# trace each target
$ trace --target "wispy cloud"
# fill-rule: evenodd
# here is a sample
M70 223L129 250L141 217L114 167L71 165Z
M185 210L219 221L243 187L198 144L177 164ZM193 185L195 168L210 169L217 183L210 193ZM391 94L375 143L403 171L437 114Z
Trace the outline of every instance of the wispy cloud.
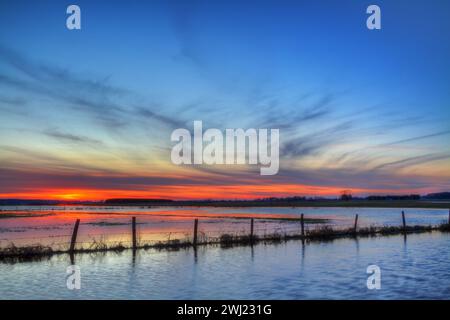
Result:
M353 127L353 121L346 121L328 128L294 138L289 140L280 147L280 156L291 157L295 157L315 154L330 146L343 141L346 137L348 133Z
M417 165L429 162L446 159L450 158L450 154L446 153L448 154L427 154L418 156L410 157L395 161L383 163L373 168L375 170L383 169L389 167L391 168L394 167L397 169L415 165Z
M103 145L103 142L99 140L90 138L89 137L72 134L59 131L56 129L48 129L43 132L43 133L48 136L54 138L58 140L66 141L76 143L84 143L97 146L99 145Z
M450 130L445 130L447 131L442 131L429 134L425 135L417 136L405 139L399 140L384 144L381 146L387 146L400 144L405 143L422 140L435 137L446 135L450 134Z
M7 156L7 152L15 155L12 157L5 157L2 161L2 167L9 170L26 171L33 172L37 171L44 175L56 174L62 177L69 175L91 175L114 174L118 174L119 170L111 169L111 166L101 166L92 164L87 161L85 163L62 156L47 152L12 146L4 145L0 145L0 149L2 152L2 156ZM26 182L24 179L23 185L25 188Z
M272 100L267 106L260 111L259 120L256 120L256 127L265 128L278 128L286 131L299 129L307 122L311 122L316 121L330 115L333 111L329 106L333 99L331 95L325 95L311 106L292 105L284 105L280 102L276 100Z
M58 84L62 84L72 89L76 88L82 91L89 91L93 93L112 95L122 95L130 92L126 89L110 85L108 82L108 77L104 77L103 79L93 80L80 77L68 70L52 65L41 63L37 63L33 61L21 54L4 46L0 45L0 57L18 71L25 75L30 79L45 83Z
M109 129L115 130L127 125L140 117L146 117L167 126L172 127L179 124L177 120L171 117L163 115L151 108L149 104L139 105L135 102L138 95L127 89L110 84L110 76L94 80L77 75L66 69L43 63L37 63L19 53L0 45L0 58L16 71L13 76L0 72L0 84L12 87L22 92L36 94L50 98L57 101L63 102L75 110L79 110L87 113Z

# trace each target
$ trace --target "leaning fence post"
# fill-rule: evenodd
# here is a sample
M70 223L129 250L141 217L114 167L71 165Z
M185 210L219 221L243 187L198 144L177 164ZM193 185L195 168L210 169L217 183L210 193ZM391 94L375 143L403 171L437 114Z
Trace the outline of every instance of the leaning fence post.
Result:
M406 225L405 214L403 210L402 212L402 216L403 230L406 231Z
M357 231L358 216L358 215L357 213L355 217L354 228L354 233L358 232Z
M197 244L197 240L198 224L198 219L195 219L194 224L194 233L193 242L194 248Z
M254 236L254 220L255 219L251 218L250 239L251 242L253 242Z
M304 215L302 212L300 220L301 224L301 236L304 237Z
M136 217L132 217L132 246L133 250L136 250L137 246L136 228Z
M72 253L74 252L77 236L79 226L80 222L80 219L77 219L73 230L71 241L69 252Z

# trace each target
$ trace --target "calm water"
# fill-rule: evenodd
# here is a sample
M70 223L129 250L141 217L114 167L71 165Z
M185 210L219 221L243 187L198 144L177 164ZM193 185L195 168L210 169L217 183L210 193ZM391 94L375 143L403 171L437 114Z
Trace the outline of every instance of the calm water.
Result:
M240 247L225 249L210 247L199 249L195 255L193 249L176 251L138 251L134 261L131 250L120 254L108 253L100 255L78 255L75 262L81 269L81 289L72 291L66 288L66 268L70 263L68 256L58 256L46 261L14 264L0 264L0 299L7 299L298 299L450 299L450 234L435 232L425 234L409 235L406 240L401 236L381 237L356 240L344 239L323 243L307 243L303 246L300 241L291 241L278 245L257 245L253 247ZM368 290L366 286L366 267L376 263L381 269L381 290Z
M78 235L78 244L87 246L95 240L105 242L120 242L126 246L131 242L130 225L131 216L136 216L138 223L138 235L142 243L147 242L164 241L170 239L187 239L192 237L193 219L200 218L199 230L202 237L216 237L224 233L249 233L249 219L237 219L233 217L254 217L258 218L283 217L294 217L298 218L300 213L304 213L306 218L318 218L327 219L326 223L335 227L349 227L353 225L355 214L359 213L359 226L380 225L401 225L401 209L394 208L224 208L162 207L158 208L138 207L52 206L42 206L40 207L1 207L0 215L25 214L29 216L20 218L14 217L0 219L0 246L7 246L12 242L17 245L26 245L38 243L59 247L68 245L75 220L81 218L81 224ZM448 219L448 209L405 209L407 224L412 225L436 225ZM283 222L267 219L257 219L255 223L255 233L261 235L268 233L299 233L299 222ZM317 223L310 223L305 227L310 228L318 227Z

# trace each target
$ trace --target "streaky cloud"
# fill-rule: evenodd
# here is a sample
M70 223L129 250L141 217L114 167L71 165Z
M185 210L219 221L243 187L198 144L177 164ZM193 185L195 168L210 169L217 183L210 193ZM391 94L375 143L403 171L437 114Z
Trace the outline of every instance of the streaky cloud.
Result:
M384 144L381 146L387 146L405 143L421 140L431 138L445 135L450 134L450 130L445 130L447 131L442 131L429 134L425 135L418 136L401 140L399 140Z
M450 154L425 154L427 155L423 155L405 158L400 160L384 163L373 168L373 170L379 170L388 167L394 167L398 169L410 166L415 165L421 164L434 161L446 159L450 158Z
M85 143L93 145L103 145L102 141L84 136L77 135L63 132L59 131L55 129L48 129L43 132L43 133L48 136L54 138L58 140L73 142L78 143Z
M46 64L38 64L19 53L0 45L0 57L19 73L14 76L0 73L0 83L23 91L48 97L52 99L64 102L76 110L81 110L88 113L109 129L116 130L128 125L136 117L146 117L170 127L177 126L182 123L173 118L165 116L151 109L148 104L134 107L136 94L127 89L109 84L109 77L97 80L80 77L66 69Z

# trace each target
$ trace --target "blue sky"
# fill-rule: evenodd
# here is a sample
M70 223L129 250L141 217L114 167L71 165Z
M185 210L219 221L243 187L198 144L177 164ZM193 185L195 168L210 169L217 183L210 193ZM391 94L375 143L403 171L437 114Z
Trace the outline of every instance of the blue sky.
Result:
M170 131L179 126L191 127L194 120L203 120L205 126L223 128L244 127L281 128L282 172L274 180L254 183L314 185L324 187L343 187L381 191L404 190L422 192L449 187L450 83L450 3L446 1L255 1L218 1L2 1L0 7L0 156L7 174L18 181L13 193L26 189L20 177L39 171L57 175L121 175L158 177L145 187L151 187L160 183L177 185L199 174L197 169L171 167L168 155ZM65 27L66 9L70 3L81 7L82 29L71 31ZM366 29L366 7L371 4L379 4L382 14L382 30ZM242 173L227 169L227 183L241 184ZM180 172L183 181L163 181L163 176ZM95 179L86 178L86 188L97 189ZM59 178L53 187L65 187L64 178ZM125 184L124 189L144 187ZM200 184L207 186L211 176ZM7 185L0 192L10 192ZM38 161L27 162L30 156Z

